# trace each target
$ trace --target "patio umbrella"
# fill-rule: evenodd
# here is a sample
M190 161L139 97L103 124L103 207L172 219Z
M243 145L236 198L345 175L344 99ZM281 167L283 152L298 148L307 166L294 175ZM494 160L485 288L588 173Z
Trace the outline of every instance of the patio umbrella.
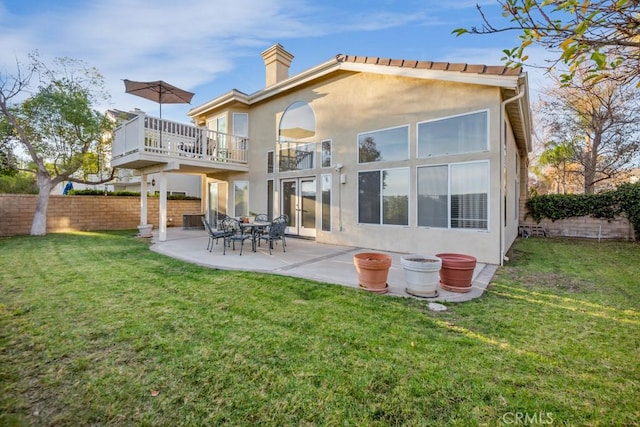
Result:
M161 80L157 81L146 82L132 81L124 78L125 88L125 92L145 98L159 103L160 107L160 118L162 118L162 104L171 104L190 103L194 93L176 87Z
M160 80L156 81L146 82L132 81L124 78L125 88L125 92L131 94L139 96L159 103L160 109L160 120L162 120L162 104L173 104L190 103L194 93L184 90ZM162 146L162 131L164 126L160 123L160 143Z

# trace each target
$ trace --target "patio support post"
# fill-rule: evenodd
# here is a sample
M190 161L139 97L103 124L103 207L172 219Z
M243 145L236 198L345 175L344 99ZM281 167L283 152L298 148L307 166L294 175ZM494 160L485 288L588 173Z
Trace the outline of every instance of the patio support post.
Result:
M201 176L200 189L201 187L201 195L205 196L201 198L201 212L205 214L205 216L209 221L208 214L208 200L209 194L207 183L207 177L204 173Z
M159 209L159 241L166 241L167 237L167 173L163 171L159 173L159 188L160 192Z
M147 175L142 173L141 178L140 201L140 225L147 225L148 218L147 215L148 211L147 188Z

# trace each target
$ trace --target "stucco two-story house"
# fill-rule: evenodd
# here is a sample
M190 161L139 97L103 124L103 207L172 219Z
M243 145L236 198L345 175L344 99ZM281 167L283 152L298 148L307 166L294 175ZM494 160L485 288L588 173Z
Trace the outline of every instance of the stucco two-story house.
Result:
M204 183L203 210L213 223L222 214L239 217L257 213L290 216L288 233L326 243L392 251L427 254L458 252L473 255L481 262L499 264L517 236L520 199L526 195L528 154L531 150L531 120L526 72L503 67L340 55L296 75L288 76L293 55L277 44L263 52L266 76L265 88L249 95L234 89L188 112L198 131L178 130L181 134L199 133L190 141L174 142L169 151L153 142L142 150L115 155L114 159L145 174L168 172L199 173Z

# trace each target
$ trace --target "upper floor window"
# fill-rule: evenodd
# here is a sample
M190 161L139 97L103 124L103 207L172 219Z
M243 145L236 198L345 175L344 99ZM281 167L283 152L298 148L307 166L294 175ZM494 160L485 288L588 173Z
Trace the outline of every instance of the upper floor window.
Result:
M325 140L321 142L321 157L322 167L330 167L332 164L332 141L330 140Z
M284 112L280 121L279 130L279 142L293 142L304 141L314 136L316 132L316 125L314 112L307 102L298 101L291 104Z
M449 155L483 151L488 150L488 111L483 111L424 122L418 124L418 157L423 158L434 156Z
M233 134L240 137L245 137L245 138L249 136L248 121L248 113L233 113Z
M399 160L408 160L408 154L409 126L407 126L393 128L380 130L358 134L358 163L364 163Z
M211 139L211 144L215 146L219 149L226 148L227 146L226 136L227 130L227 124L226 115L222 115L212 119L207 119L207 127L215 133L209 133L208 137Z
M279 142L278 158L278 167L279 171L283 171L302 170L315 168L316 145L312 139L316 133L315 115L312 109L308 103L301 101L297 101L288 106L282 116L278 131Z
M315 143L305 144L299 144L285 143L280 145L278 167L279 171L307 170L315 168L315 154L316 145Z

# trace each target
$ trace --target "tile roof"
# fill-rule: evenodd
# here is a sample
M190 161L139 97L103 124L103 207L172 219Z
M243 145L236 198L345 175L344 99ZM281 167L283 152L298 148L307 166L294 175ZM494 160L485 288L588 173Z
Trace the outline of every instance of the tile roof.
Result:
M506 76L518 76L522 72L521 67L513 68L502 66L492 66L476 64L456 63L395 59L338 54L335 59L339 62L347 62L388 66L395 67L458 72Z

